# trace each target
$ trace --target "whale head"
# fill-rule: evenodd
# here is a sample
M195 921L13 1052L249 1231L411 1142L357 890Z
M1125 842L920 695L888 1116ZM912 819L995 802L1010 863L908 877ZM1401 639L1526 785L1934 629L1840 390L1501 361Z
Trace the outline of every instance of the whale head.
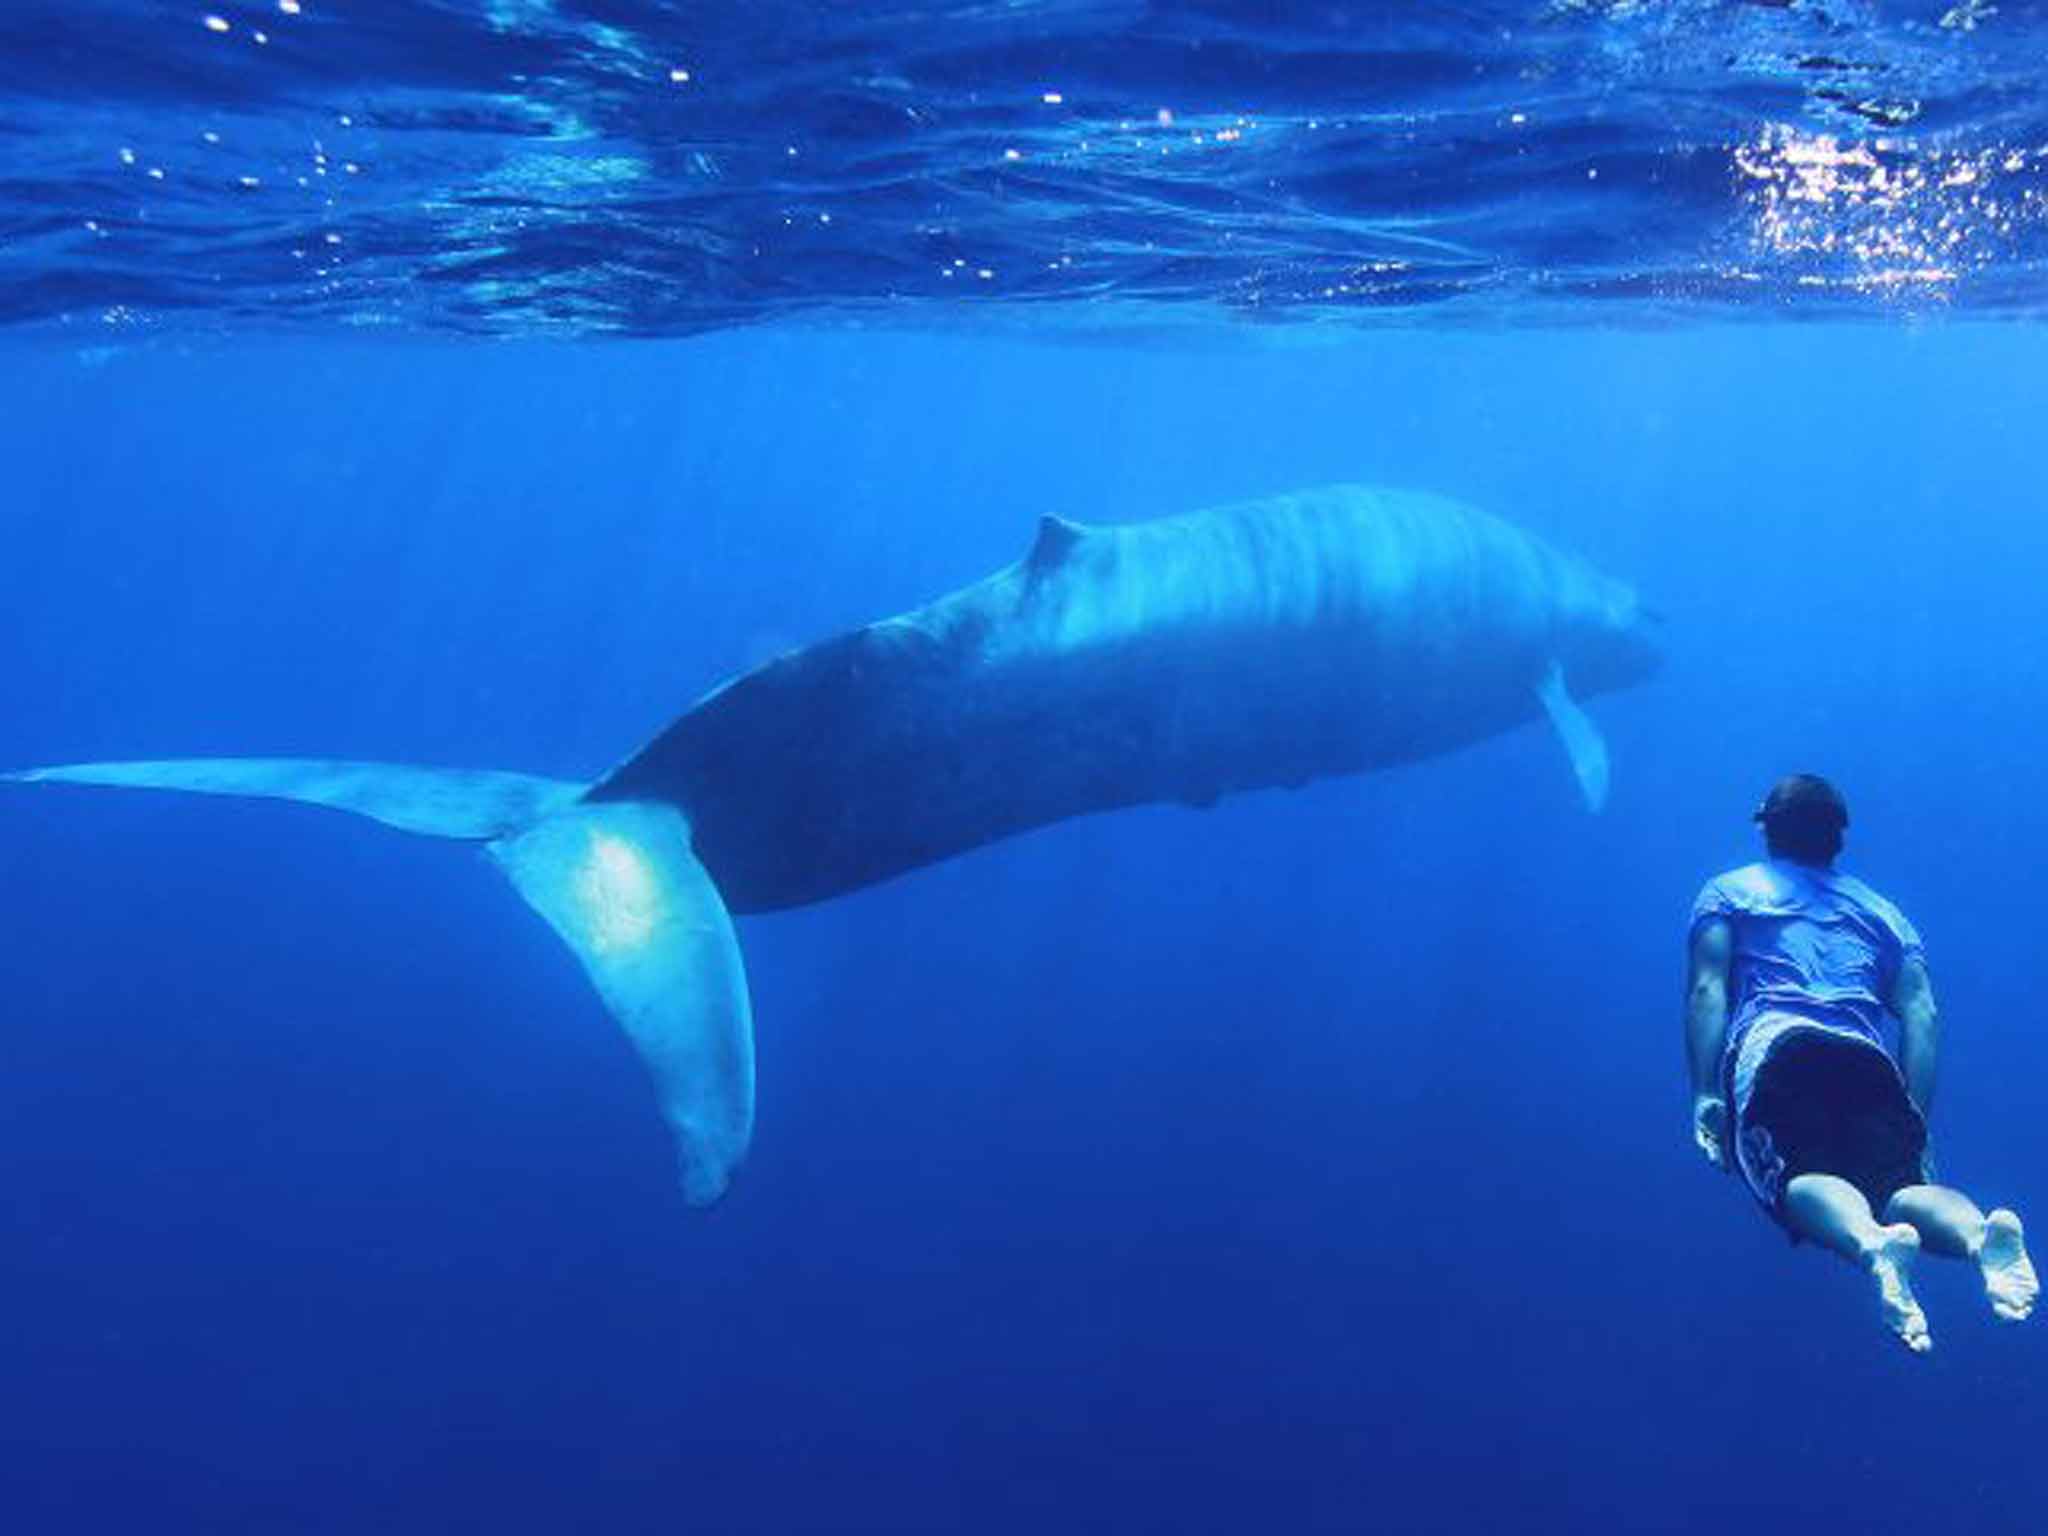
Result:
M1552 636L1553 654L1577 693L1590 694L1620 690L1648 681L1661 669L1664 659L1663 615L1643 601L1632 585L1582 567L1555 619Z

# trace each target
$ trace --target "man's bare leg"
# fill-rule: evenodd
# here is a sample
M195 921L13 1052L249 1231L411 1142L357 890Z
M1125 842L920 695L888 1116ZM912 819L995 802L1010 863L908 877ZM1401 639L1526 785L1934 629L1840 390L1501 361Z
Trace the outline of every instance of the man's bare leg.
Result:
M1845 1180L1829 1174L1803 1174L1791 1179L1784 1190L1783 1207L1788 1224L1800 1235L1825 1246L1869 1273L1876 1283L1886 1324L1912 1352L1923 1353L1932 1347L1925 1316L1911 1289L1908 1269L1920 1248L1919 1232L1906 1221L1880 1226L1861 1191Z
M1912 1185L1898 1191L1886 1205L1886 1220L1907 1222L1917 1230L1928 1252L1977 1261L1994 1314L2008 1321L2023 1321L2031 1312L2039 1295L2039 1282L2026 1250L2022 1223L2015 1213L2001 1208L1987 1216L1963 1193L1940 1185Z

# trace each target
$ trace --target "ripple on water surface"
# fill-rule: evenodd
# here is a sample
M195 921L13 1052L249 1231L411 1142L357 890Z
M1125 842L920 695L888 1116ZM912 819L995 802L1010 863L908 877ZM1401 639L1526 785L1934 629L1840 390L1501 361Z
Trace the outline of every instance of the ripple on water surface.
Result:
M2027 6L1537 0L1453 7L1108 0L997 0L905 6L620 7L591 0L176 3L16 1L0 17L10 96L0 107L0 319L133 328L355 325L507 333L682 333L803 314L934 325L1126 325L1222 316L1261 322L1387 318L1545 324L1717 314L2033 313L2040 308L2048 116L2036 78L2048 24Z

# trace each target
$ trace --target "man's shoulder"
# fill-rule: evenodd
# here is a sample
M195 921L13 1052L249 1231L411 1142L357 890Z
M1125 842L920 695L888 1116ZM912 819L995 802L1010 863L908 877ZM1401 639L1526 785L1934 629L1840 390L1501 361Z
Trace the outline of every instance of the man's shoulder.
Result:
M1757 861L1718 873L1706 883L1705 890L1721 892L1731 897L1765 901L1783 901L1790 893L1790 885L1784 875L1769 862Z
M1738 912L1757 912L1785 908L1794 898L1784 877L1768 863L1756 862L1724 871L1710 878L1701 889L1694 906L1695 920Z
M1836 886L1839 893L1883 923L1909 947L1918 943L1918 935L1901 908L1865 882L1854 876L1837 874Z

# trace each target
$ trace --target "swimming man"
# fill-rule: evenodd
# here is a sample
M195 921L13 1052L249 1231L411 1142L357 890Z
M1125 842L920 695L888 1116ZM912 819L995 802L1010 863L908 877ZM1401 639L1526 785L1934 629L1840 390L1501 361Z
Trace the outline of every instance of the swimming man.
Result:
M1936 1077L1937 1011L1919 937L1899 909L1863 883L1834 869L1850 817L1840 793L1819 776L1792 775L1774 786L1758 811L1769 858L1709 880L1692 909L1685 1031L1696 1144L1715 1166L1734 1170L1793 1241L1812 1240L1856 1264L1874 1279L1887 1325L1915 1353L1932 1348L1926 1318L1911 1289L1909 1267L1921 1250L1976 1262L1995 1315L2017 1323L2032 1312L2039 1288L2017 1214L2001 1208L1987 1216L1962 1192L1933 1184L1927 1154L1927 1123ZM1885 1045L1885 1014L1897 1020L1897 1054Z

